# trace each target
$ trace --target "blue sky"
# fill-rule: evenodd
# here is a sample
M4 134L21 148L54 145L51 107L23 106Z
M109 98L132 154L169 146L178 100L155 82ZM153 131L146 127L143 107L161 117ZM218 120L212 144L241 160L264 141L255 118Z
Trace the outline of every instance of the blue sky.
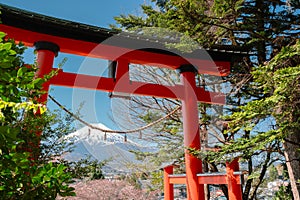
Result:
M111 0L107 1L99 0L87 0L83 1L65 0L37 1L39 0L1 0L0 3L39 13L59 18L75 21L82 23L104 27L108 27L108 24L114 23L113 17L122 14L141 14L140 4L148 3L151 0Z
M54 0L48 1L26 0L0 0L0 3L26 10L54 17L102 27L108 28L110 24L114 24L114 20L113 17L123 14L127 15L128 14L141 15L141 4L149 3L150 0L112 0L108 1L94 0L77 1L71 0ZM50 94L56 98L60 102L74 112L76 112L82 102L83 106L80 112L83 119L92 123L102 123L112 129L119 129L110 119L112 104L107 93L101 92L82 90L75 90L67 88L50 86ZM61 53L55 60L54 67L56 67L65 60L63 67L65 71L85 73L92 73L96 71L100 75L104 72L106 65L106 61L93 59L87 59L83 57L73 56ZM28 49L25 55L25 61L31 63L34 61L33 49ZM47 106L51 109L58 108L49 100Z

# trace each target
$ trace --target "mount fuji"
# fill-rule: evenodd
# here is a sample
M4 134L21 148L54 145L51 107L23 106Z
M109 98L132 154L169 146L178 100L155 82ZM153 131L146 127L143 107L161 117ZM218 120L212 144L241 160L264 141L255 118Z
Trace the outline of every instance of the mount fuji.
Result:
M67 135L64 139L74 142L74 150L71 152L64 155L64 158L68 160L75 161L89 156L93 159L100 161L109 160L109 162L102 168L104 174L123 173L128 173L133 171L133 166L141 164L146 164L136 159L135 154L131 151L137 151L152 152L156 150L154 147L146 147L139 144L128 139L125 141L124 135L113 133L105 133L99 130L90 128L86 126L74 132ZM109 130L105 125L101 124L91 124L94 126L98 127L102 129Z

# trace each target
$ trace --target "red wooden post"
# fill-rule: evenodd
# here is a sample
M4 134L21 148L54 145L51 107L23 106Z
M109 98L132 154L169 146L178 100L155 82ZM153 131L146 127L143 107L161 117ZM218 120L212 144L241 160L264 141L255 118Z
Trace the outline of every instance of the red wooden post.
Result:
M227 183L228 187L228 192L229 200L242 200L242 191L241 186L239 183L238 185L238 181L236 177L235 178L233 174L235 171L239 171L239 166L238 159L234 159L232 162L226 162Z
M181 75L181 81L183 85L184 89L184 96L182 102L183 129L184 133L184 144L186 148L200 149L201 145L200 140L198 117L198 112L197 97L195 93L196 89L195 74L197 71L193 65L182 65L178 70ZM199 184L197 174L202 172L202 161L194 156L190 154L188 150L185 150L185 157L187 185L187 191L188 199L195 200L202 200L205 198L204 193L204 186Z
M38 70L36 73L37 77L42 78L51 72L53 65L54 59L57 55L59 50L59 47L55 44L50 42L40 41L34 44L36 52L37 52L37 64ZM46 103L49 89L50 85L50 81L48 81L43 84L43 88L42 89L45 93L41 95L42 96L38 99L39 103L47 104ZM43 133L39 132L36 134L39 136ZM40 110L38 110L37 115L39 115L40 114ZM39 146L39 143L36 145Z
M173 184L170 184L170 180L169 175L172 174L173 174L173 167L171 164L170 166L166 166L164 169L164 200L173 200L174 198L174 188Z
M48 42L40 41L42 42L36 42L34 46L35 46L35 50L37 51L37 65L38 69L36 73L36 77L42 78L47 74L51 72L54 59L54 58L57 54L59 50L59 48L56 44ZM31 153L30 160L34 161L38 159L38 155L35 155L34 150L34 149L38 149L40 144L40 140L36 143L31 142L29 143L30 149L27 150ZM49 87L50 85L50 81L49 81L45 83L44 82L42 90L46 92L46 93L41 96L41 97L37 99L39 103L46 103ZM35 135L39 136L43 133L41 131L37 131ZM36 114L36 116L40 115L40 110L38 110ZM32 165L34 165L33 162Z
M53 66L54 58L55 57L57 56L59 50L59 46L51 42L39 41L34 44L35 48L35 49L37 52L37 67L39 68L37 72L37 77L43 78L41 77L43 77L51 72ZM40 103L44 103L47 101L48 91L50 86L50 82L49 81L43 84L43 91L45 91L45 95L44 93L38 100Z
M127 84L129 81L129 61L125 59L118 59L117 64L116 73L116 77L115 77L118 82L121 78L124 81L128 81Z

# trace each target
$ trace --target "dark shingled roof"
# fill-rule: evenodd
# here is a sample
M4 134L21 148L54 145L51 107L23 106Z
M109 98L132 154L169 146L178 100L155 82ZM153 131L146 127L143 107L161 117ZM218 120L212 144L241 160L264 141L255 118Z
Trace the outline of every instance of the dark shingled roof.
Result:
M120 37L112 45L124 47L135 49L135 47L141 47L141 44L150 44L151 48L143 50L150 51L166 54L172 54L172 52L163 50L161 49L166 49L164 45L164 40L147 37L137 34L117 31L90 25L52 17L31 12L1 4L0 5L1 16L0 14L1 23L7 25L23 29L46 34L89 42L100 43L113 36ZM199 51L207 51L214 60L230 60L232 56L249 54L249 50L243 47L239 47L228 45L216 45L210 48L202 49L200 48L192 53L185 54L189 57L199 57ZM122 43L117 42L122 40Z

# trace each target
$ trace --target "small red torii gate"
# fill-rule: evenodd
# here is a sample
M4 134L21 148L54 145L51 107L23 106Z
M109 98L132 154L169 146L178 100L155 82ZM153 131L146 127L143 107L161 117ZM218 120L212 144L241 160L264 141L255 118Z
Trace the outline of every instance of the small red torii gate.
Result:
M114 77L101 77L79 74L65 72L61 69L58 74L49 81L43 85L43 89L48 92L50 85L54 85L75 88L81 88L111 92L119 92L139 95L178 99L182 100L182 107L184 138L184 145L190 148L201 149L198 120L198 110L197 101L214 104L225 104L225 97L219 93L205 91L205 89L196 86L195 77L195 73L201 73L219 76L227 76L230 72L230 65L231 57L236 54L227 52L223 53L212 50L197 50L189 54L185 54L167 49L160 43L137 39L131 35L120 35L110 30L86 25L41 15L10 7L4 5L0 5L1 17L0 31L7 33L8 37L20 42L30 47L35 47L37 54L38 76L42 77L53 70L53 62L59 51L76 55L87 56L115 61L117 63L116 72ZM184 183L187 185L188 199L196 200L204 199L204 189L203 184L212 183L207 179L199 178L202 171L202 161L187 152L185 154L186 176L182 177L172 175L172 167L165 168L165 199L173 199L172 185L178 183ZM131 81L129 75L129 63L138 64L142 64L178 70L181 76L181 85L169 86L156 84ZM241 200L241 182L237 179L233 172L238 170L238 165L235 160L232 164L228 164L227 175L214 176L215 184L228 184L230 200ZM46 103L48 93L47 93L41 97L40 101Z
M202 173L196 174L196 180L199 185L208 184L214 184L216 185L227 184L228 188L228 196L229 200L242 200L242 190L241 186L243 181L242 177L243 173L239 171L238 159L235 159L231 162L226 162L226 173ZM174 184L187 184L186 178L188 177L184 174L173 174L173 164L168 166L164 167L164 194L165 200L174 200ZM187 195L188 199L192 199L189 193Z

